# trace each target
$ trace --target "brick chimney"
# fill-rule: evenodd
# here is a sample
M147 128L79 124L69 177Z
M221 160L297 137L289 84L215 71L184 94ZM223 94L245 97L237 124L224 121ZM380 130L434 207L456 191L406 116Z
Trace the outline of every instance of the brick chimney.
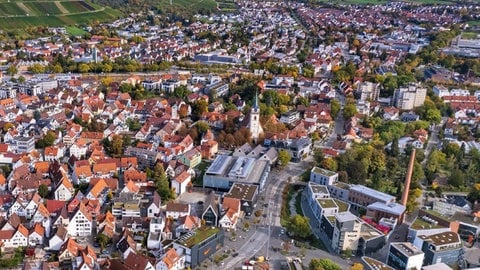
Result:
M411 181L411 177L412 177L415 159L416 150L417 149L413 148L411 153L410 160L408 165L406 177L405 182L404 189L401 200L401 204L405 206L406 206L408 198Z

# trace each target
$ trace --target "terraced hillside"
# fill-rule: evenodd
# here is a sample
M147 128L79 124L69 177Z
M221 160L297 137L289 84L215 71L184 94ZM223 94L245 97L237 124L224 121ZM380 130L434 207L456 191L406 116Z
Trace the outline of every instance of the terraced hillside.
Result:
M86 0L62 0L58 1L54 0L27 1L13 0L0 0L0 18L2 22L0 25L0 29L7 29L24 28L30 26L61 26L87 23L94 20L103 21L113 20L122 14L118 11L107 7L103 7L92 3Z
M166 14L188 15L192 15L197 13L206 14L213 12L217 9L217 2L214 0L159 0L156 4L161 11Z

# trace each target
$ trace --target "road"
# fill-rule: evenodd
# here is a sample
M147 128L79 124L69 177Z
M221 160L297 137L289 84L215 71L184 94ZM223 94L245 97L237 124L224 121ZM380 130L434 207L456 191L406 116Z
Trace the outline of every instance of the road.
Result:
M282 202L282 193L285 186L288 181L293 181L300 176L308 165L308 161L303 161L298 164L291 163L281 170L274 168L269 174L266 186L263 195L263 202L257 203L257 208L263 210L263 203L267 204L265 217L260 224L254 227L255 232L245 239L243 245L236 249L239 255L225 262L226 264L220 268L231 269L237 266L247 258L253 257L257 254L265 256L269 251L265 248L268 241L268 223L272 224L271 225L272 234L280 232L280 214Z
M270 172L263 195L263 200L259 200L256 207L263 210L265 214L258 225L250 227L250 231L247 232L237 229L236 235L237 241L233 242L230 239L231 232L226 233L224 249L220 253L226 249L238 251L238 256L234 257L230 256L225 260L223 265L213 265L208 269L234 269L241 266L243 262L255 256L264 256L269 258L272 269L281 269L281 263L285 261L285 256L277 251L273 251L271 247L280 248L287 243L291 243L291 239L287 235L283 234L284 229L280 225L280 214L282 202L282 193L287 182L302 184L305 182L298 182L300 176L306 168L310 168L312 157L299 163L291 163L284 169L274 169ZM307 266L311 259L316 258L328 258L339 264L343 269L347 269L351 266L350 262L342 259L335 254L331 254L322 250L316 249L302 249L293 245L289 244L289 255L298 255L301 253L305 255L303 264ZM269 223L270 225L270 243L269 240ZM251 216L248 220L250 221L255 218ZM241 228L242 226L236 227Z
M443 117L439 125L438 123L430 133L430 137L426 146L424 154L425 157L423 161L422 160L422 165L425 166L429 156L431 152L435 149L437 149L438 145L441 141L440 142L439 133L441 129L442 129L448 118L447 117ZM416 199L418 206L423 206L426 199L425 200L426 192L426 183L421 183L422 190L422 194ZM417 215L418 213L418 209L408 214L405 221L407 222L407 224L413 221Z

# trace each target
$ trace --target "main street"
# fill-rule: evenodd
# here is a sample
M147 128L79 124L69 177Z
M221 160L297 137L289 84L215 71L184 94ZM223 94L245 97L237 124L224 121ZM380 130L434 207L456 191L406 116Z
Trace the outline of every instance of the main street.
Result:
M303 182L299 182L299 178L302 173L311 166L312 159L311 157L299 163L291 163L283 169L274 169L270 172L265 189L260 196L262 197L257 204L256 210L262 210L264 214L259 223L255 225L251 223L255 216L249 217L247 221L251 224L250 231L246 232L240 229L244 226L237 227L236 238L235 242L231 241L228 236L232 234L227 231L225 239L225 246L222 252L226 250L234 250L238 255L234 257L230 256L221 264L217 265L212 264L211 269L234 269L241 266L244 262L249 260L253 257L263 256L268 258L273 269L281 269L281 263L286 260L284 255L277 251L273 251L272 247L281 249L284 243L290 243L289 254L297 255L301 253L306 254L303 263L306 266L312 258L328 258L339 264L344 269L350 268L350 263L334 254L329 253L319 249L301 249L291 244L291 240L285 233L285 229L281 227L280 220L280 214L282 203L282 193L285 187L288 182L300 184L304 184ZM271 236L269 241L269 223Z

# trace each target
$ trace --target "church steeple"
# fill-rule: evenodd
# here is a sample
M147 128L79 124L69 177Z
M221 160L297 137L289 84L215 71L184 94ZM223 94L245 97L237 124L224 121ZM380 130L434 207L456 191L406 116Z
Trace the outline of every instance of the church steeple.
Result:
M256 141L263 132L263 129L260 122L260 112L258 98L258 93L257 91L254 101L253 106L251 109L249 122L248 127L249 128L252 135L252 138Z
M258 92L257 90L255 97L253 107L253 108L256 112L259 108L258 97Z

